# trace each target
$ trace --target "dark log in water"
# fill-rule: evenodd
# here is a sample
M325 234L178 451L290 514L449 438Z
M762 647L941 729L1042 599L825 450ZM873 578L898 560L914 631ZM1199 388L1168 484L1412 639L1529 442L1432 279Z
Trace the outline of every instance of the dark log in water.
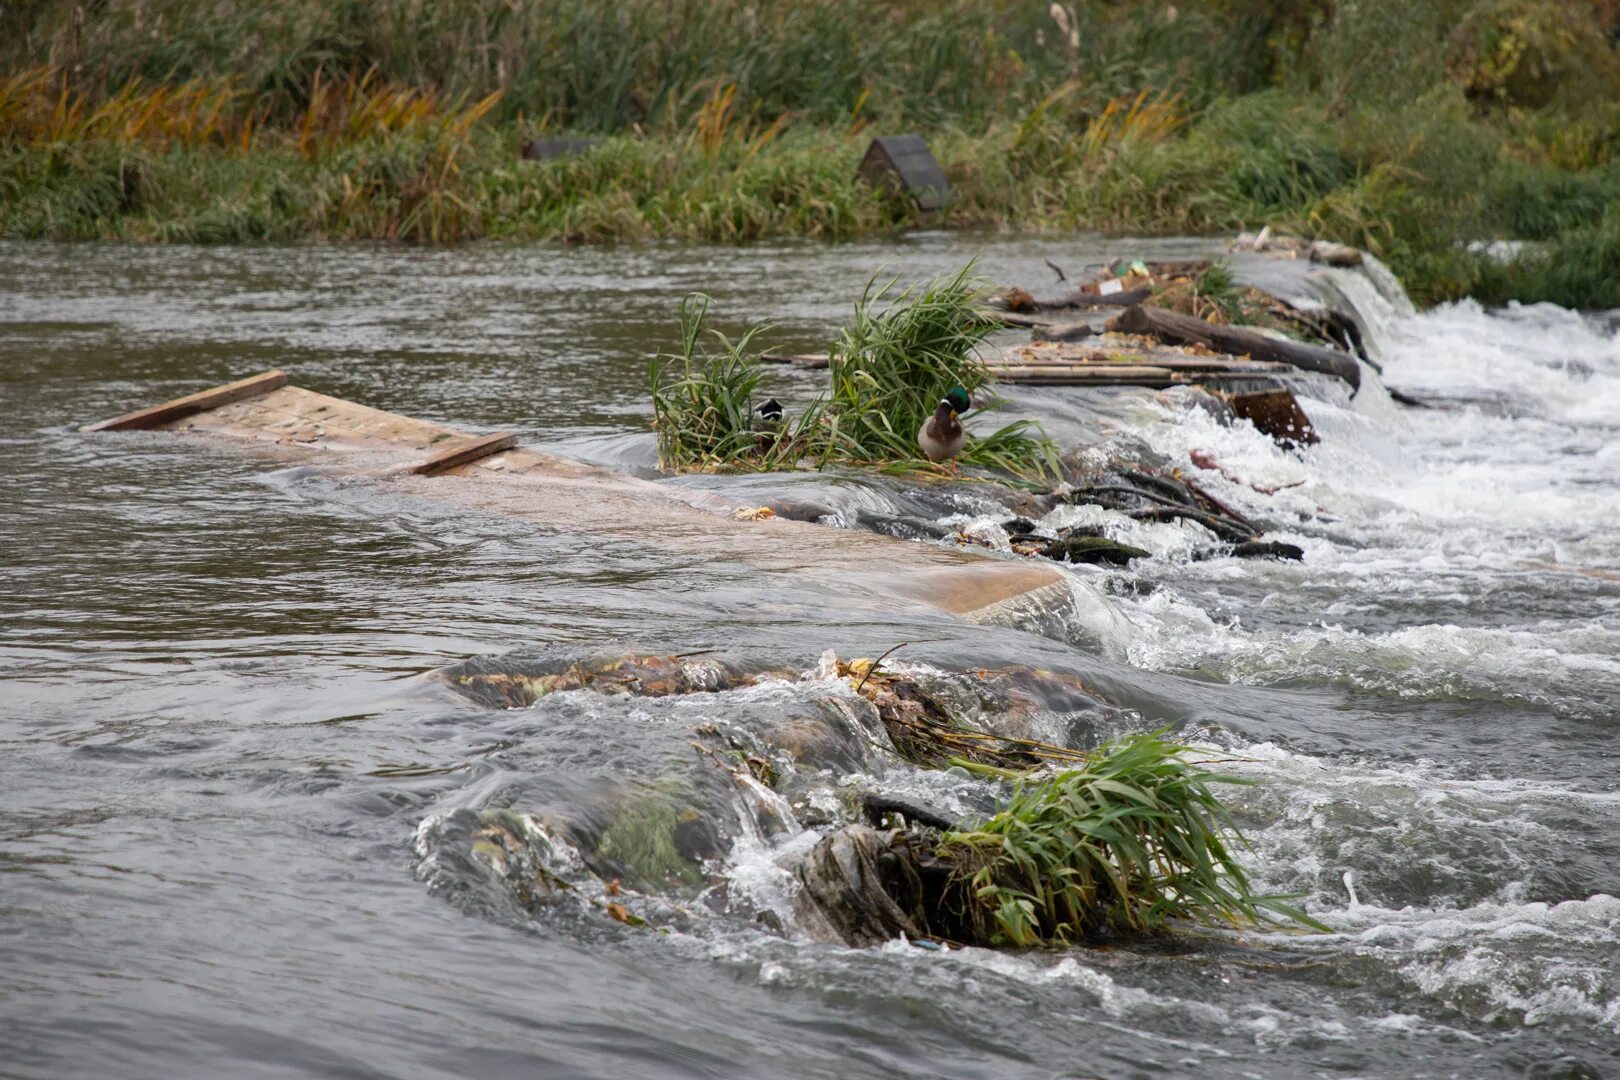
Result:
M1127 309L1107 323L1108 331L1151 335L1168 344L1200 345L1234 355L1247 355L1254 359L1285 363L1299 369L1336 376L1358 389L1360 378L1359 364L1355 357L1336 350L1272 337L1250 329L1212 324L1203 320L1149 305L1139 304Z
M1126 512L1128 516L1136 520L1161 522L1179 519L1190 520L1202 525L1222 538L1234 542L1247 542L1257 538L1251 533L1245 533L1242 529L1215 515L1185 507L1161 506Z
M1049 542L1042 551L1043 555L1056 561L1123 566L1128 564L1132 559L1150 557L1151 553L1146 550L1098 536L1073 535Z
M1073 322L1038 325L1032 328L1032 337L1038 341L1073 342L1090 338L1096 334L1096 330L1087 323Z

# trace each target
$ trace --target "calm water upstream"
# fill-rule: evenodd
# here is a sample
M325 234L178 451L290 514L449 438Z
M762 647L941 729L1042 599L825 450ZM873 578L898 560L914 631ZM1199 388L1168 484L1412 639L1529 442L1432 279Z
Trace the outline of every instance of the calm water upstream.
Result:
M0 519L0 1076L1389 1077L1620 1076L1620 338L1610 323L1542 306L1490 314L1466 303L1418 315L1356 274L1327 280L1358 307L1389 384L1445 407L1404 410L1372 378L1354 402L1324 389L1304 400L1323 442L1289 454L1249 429L1223 429L1175 395L1022 389L1008 403L1061 438L1217 457L1209 486L1307 552L1303 564L1189 560L1194 527L1134 524L1122 537L1160 556L1125 571L1076 570L1122 621L1110 639L1065 641L848 603L827 583L629 542L613 545L440 505L169 434L78 435L73 426L279 365L299 385L647 474L646 355L670 341L681 294L708 289L724 326L774 319L774 342L807 350L823 344L874 271L922 277L979 256L986 277L1044 286L1046 257L1076 272L1108 255L1198 250L1196 245L923 236L883 245L593 250L206 249L0 245L0 434L8 464ZM1247 934L1182 944L1030 953L832 948L724 914L660 934L566 909L532 918L507 894L436 859L435 831L457 810L578 807L689 765L688 730L793 709L814 680L660 702L571 692L505 712L466 701L420 676L473 655L727 649L810 668L823 651L872 656L900 640L911 663L957 668L1023 661L1082 675L1122 706L1104 727L1175 730L1242 758L1233 804L1255 847L1246 860L1266 887L1304 893L1332 935ZM797 493L826 504L830 527L870 512L935 516L993 537L994 508L967 498L939 507L891 481L806 477L669 481L734 493ZM760 909L782 905L774 856L806 840L795 835L737 844L716 870ZM885 783L962 813L983 802L974 783L890 766ZM813 376L772 371L779 397L804 394Z

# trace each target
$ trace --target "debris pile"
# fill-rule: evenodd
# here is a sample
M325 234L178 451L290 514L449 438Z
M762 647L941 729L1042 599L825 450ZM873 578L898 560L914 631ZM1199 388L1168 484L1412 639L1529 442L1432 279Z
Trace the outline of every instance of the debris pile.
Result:
M965 770L1000 790L999 807L965 820L863 787L883 772L864 764L865 785L834 787L854 801L822 824L814 844L789 846L778 860L797 883L793 915L798 929L816 938L860 947L898 938L958 944L1029 946L1169 930L1177 923L1251 924L1276 917L1310 922L1278 899L1254 895L1230 848L1235 833L1209 786L1225 779L1186 759L1187 748L1140 733L1088 749L1076 733L1058 742L1034 738L1033 719L1109 706L1078 678L1025 666L955 673L915 664L884 666L885 657L844 661L829 655L809 671L744 674L745 665L710 659L696 672L687 657L634 655L527 664L503 680L495 662L459 665L439 674L444 683L482 703L540 702L544 694L570 690L649 697L743 689L772 678L826 685L823 721L914 768ZM721 860L740 829L722 819L769 809L779 829L797 829L783 795L823 770L796 757L802 731L760 743L722 725L705 723L691 733L700 770L669 773L596 811L589 826L508 809L458 810L426 823L418 837L419 876L464 896L479 881L496 884L529 915L559 903L581 905L629 926L679 926L716 914L750 914L745 904L728 896ZM771 911L757 911L756 922L782 929Z

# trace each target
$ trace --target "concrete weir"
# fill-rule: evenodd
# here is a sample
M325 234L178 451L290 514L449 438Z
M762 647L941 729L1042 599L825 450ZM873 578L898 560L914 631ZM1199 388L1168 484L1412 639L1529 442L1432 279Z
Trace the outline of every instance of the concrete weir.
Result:
M1069 636L1085 626L1109 626L1119 618L1113 611L1078 612L1083 595L1056 567L773 517L751 520L734 515L739 507L713 495L694 494L517 445L510 434L476 435L288 385L284 373L273 371L86 427L86 431L160 430L237 441L283 460L303 462L326 457L341 471L402 487L425 498L534 521L546 528L596 538L621 537L674 552L737 560L766 570L826 581L883 600L919 602L973 623L1021 626L1054 636Z

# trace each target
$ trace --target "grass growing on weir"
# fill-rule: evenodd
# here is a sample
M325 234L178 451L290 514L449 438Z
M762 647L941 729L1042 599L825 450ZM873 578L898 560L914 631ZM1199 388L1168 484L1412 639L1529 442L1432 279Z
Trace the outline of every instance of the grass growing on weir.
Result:
M785 235L839 238L885 233L916 224L1058 232L1203 233L1264 226L1361 245L1386 258L1417 298L1547 299L1586 306L1620 306L1620 276L1610 272L1620 192L1620 65L1616 0L1328 0L1049 5L980 0L928 5L827 0L791 5L652 0L514 0L431 5L283 0L212 5L204 16L181 0L105 4L87 16L68 0L40 0L0 11L0 236L222 242L332 238L444 243L479 237L604 242L668 238L726 242ZM956 201L937 218L856 182L853 169L872 133L920 130L954 182ZM596 150L550 163L517 159L527 136L565 131L606 135ZM1495 239L1535 244L1505 265L1482 248Z
M761 369L750 349L755 330L734 341L705 326L709 299L689 296L682 304L678 350L654 359L649 374L661 466L671 469L759 471L843 464L913 472L940 470L920 453L916 433L948 390L959 384L980 402L990 375L975 350L992 329L977 309L985 288L966 269L896 292L893 285L871 284L856 305L854 316L833 347L827 391L775 422L759 415ZM1055 480L1060 474L1055 447L1028 421L1017 421L984 436L971 435L957 462L1028 481Z
M964 924L954 935L964 940L1014 946L1072 943L1105 934L1163 931L1179 921L1232 926L1254 925L1277 917L1319 929L1327 929L1277 897L1257 896L1227 843L1238 834L1209 785L1243 782L1185 761L1188 749L1147 734L1123 738L1100 749L1086 765L1021 785L1001 811L970 827L945 833L933 856L952 868L952 884L940 905Z

